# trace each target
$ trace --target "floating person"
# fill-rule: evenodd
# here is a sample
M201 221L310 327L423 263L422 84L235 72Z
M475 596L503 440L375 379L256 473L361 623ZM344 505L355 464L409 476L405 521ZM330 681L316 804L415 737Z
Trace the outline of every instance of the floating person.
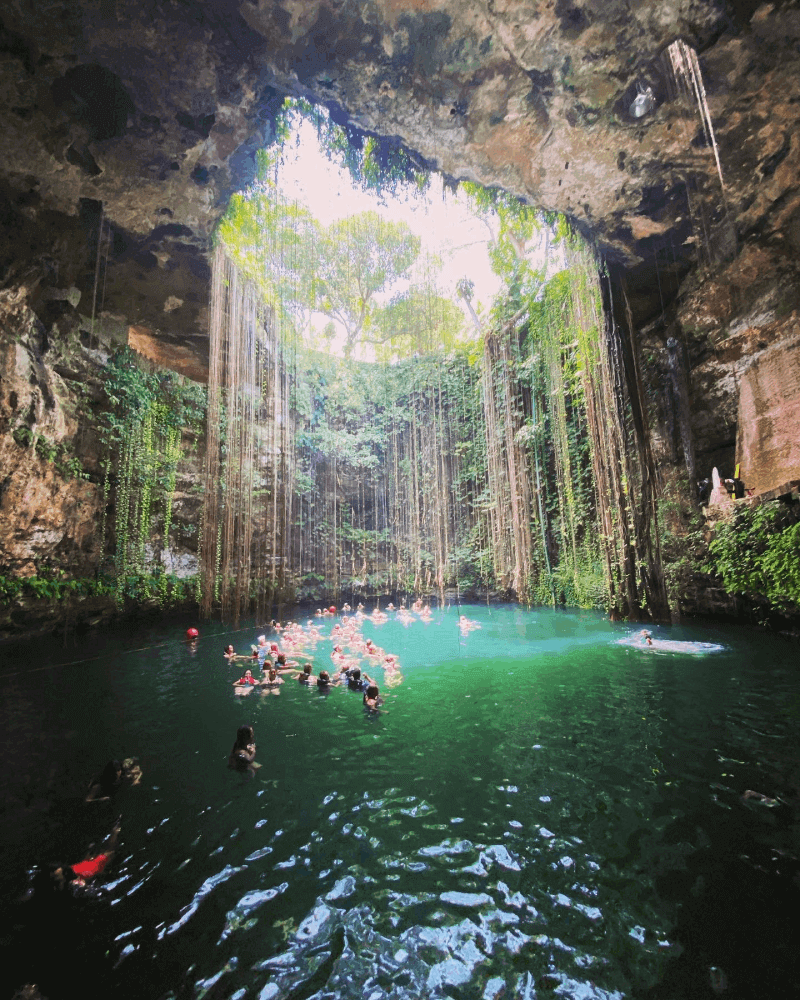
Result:
M690 641L654 638L647 630L643 630L616 640L617 644L629 646L642 650L651 650L655 653L667 653L693 655L701 655L723 651L726 647L720 644Z
M236 653L232 644L229 644L225 649L223 655L226 658L231 662L238 660L250 660L251 656ZM254 651L252 655L252 659L258 656L254 646Z
M278 675L274 667L270 666L270 667L260 685L263 690L268 690L275 694L279 694L279 686L285 683L284 679Z
M109 800L117 791L122 783L123 775L123 764L118 760L110 760L99 774L93 777L89 784L85 802L97 802Z
M468 619L463 613L459 618L458 624L462 637L466 637L473 630L481 629L481 625L476 621Z
M104 871L115 852L117 842L121 827L121 822L119 818L115 823L102 851L97 854L85 857L82 861L69 865L57 863L51 867L51 876L55 885L59 889L64 889L67 885L80 888Z
M250 694L254 686L259 683L253 676L249 668L237 681L233 682L234 694L238 696L242 696Z
M243 725L238 728L236 738L229 757L228 766L235 770L252 772L262 765L255 762L256 748L253 726Z
M294 660L287 660L286 654L281 653L277 655L275 665L276 669L280 671L287 670L296 670L299 666L299 662Z

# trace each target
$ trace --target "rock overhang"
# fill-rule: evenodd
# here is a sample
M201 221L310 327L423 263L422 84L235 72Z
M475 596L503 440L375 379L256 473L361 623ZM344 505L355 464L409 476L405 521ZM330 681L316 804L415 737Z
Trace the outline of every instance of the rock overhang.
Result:
M261 0L145 4L124 0L76 5L55 0L35 23L15 9L4 11L0 47L4 152L0 191L4 219L0 280L9 285L36 271L38 281L82 290L82 311L94 295L100 211L108 227L103 307L149 329L182 338L205 335L209 238L231 195L253 177L255 151L272 140L274 119L285 94L311 97L368 132L397 138L422 160L450 176L499 186L533 204L566 214L605 256L614 275L625 282L636 321L644 321L664 306L699 258L698 229L686 191L692 189L742 239L769 239L792 250L800 228L800 202L797 197L800 15L796 6L690 0L628 2L419 0L269 2ZM679 37L698 49L725 177L724 200L700 119L670 96L664 50ZM639 119L630 110L637 94L650 91L653 106Z

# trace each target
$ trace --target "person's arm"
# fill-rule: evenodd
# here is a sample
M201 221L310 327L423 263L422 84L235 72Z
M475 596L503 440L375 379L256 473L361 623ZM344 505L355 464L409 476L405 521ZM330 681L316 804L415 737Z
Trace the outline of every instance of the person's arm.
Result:
M90 787L88 792L84 800L86 802L95 802L106 801L110 799L110 795L102 795L103 789L101 783L93 783Z
M250 744L246 747L236 747L231 756L235 756L239 759L248 763L252 763L254 761L256 753L256 748L254 744Z

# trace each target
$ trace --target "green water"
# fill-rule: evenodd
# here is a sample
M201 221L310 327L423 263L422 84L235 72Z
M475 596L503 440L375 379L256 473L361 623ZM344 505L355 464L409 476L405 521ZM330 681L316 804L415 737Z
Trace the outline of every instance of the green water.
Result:
M800 701L797 644L749 630L701 625L653 630L656 638L721 644L723 650L695 656L618 644L636 630L593 614L500 607L464 609L482 628L461 637L455 608L435 613L432 623L364 625L363 634L400 658L402 682L386 689L381 669L363 663L383 688L385 714L366 716L359 695L339 688L324 696L289 680L276 695L235 696L230 683L243 669L220 656L228 640L244 653L258 633L207 624L195 649L180 639L187 624L98 637L67 651L41 644L6 657L1 678L3 696L4 890L17 901L29 870L55 858L74 862L122 816L121 847L93 893L78 899L37 890L30 899L11 903L12 928L4 937L12 986L35 981L51 999L72 990L125 997L319 998L506 997L780 997L798 994L796 943ZM85 782L108 758L138 755L145 773L141 786L121 789L113 803L83 804ZM237 726L253 723L262 767L253 779L225 766ZM330 641L314 650L315 671L329 667ZM742 795L750 788L777 802L772 806Z

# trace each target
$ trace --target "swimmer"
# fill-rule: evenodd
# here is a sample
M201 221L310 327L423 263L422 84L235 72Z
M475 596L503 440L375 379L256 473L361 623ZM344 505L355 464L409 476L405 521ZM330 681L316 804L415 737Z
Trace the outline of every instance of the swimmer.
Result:
M140 785L143 773L137 757L129 757L122 761L122 773L125 780L129 781L132 786Z
M317 677L312 674L312 664L308 662L303 665L302 671L298 675L298 679L299 683L310 686L317 681Z
M390 602L387 606L387 611L393 611L395 610L395 606Z
M642 630L640 634L646 645L651 646L653 645L652 634L647 630Z
M375 684L374 680L365 674L363 676L359 667L354 667L347 677L347 683L348 689L358 691L364 691L371 684Z
M370 682L364 692L362 702L365 708L372 712L376 712L380 711L380 706L382 702L377 684Z
M271 665L260 685L263 688L273 690L278 693L277 688L281 685L285 683L283 678L278 676L277 671Z
M92 879L104 870L115 853L116 845L121 827L121 821L119 818L114 825L103 851L72 865L65 865L57 863L51 867L51 876L57 888L63 890L68 884L77 887L83 887Z
M339 674L333 680L327 670L321 670L319 675L316 680L318 690L322 693L329 691L331 688L340 684Z
M286 654L281 653L277 655L275 666L277 670L281 671L286 670L293 670L299 668L299 662L294 660L287 660Z
M111 760L105 766L102 772L92 778L84 801L88 803L94 801L105 801L111 798L121 785L123 774L123 764L117 760Z
M233 645L229 644L225 649L223 655L230 660L236 659L236 656Z
M255 685L258 683L252 674L250 669L247 669L242 677L233 682L233 687L242 686Z
M229 767L236 770L245 771L252 771L262 765L255 763L256 748L253 727L248 725L239 726L235 742L229 756Z

